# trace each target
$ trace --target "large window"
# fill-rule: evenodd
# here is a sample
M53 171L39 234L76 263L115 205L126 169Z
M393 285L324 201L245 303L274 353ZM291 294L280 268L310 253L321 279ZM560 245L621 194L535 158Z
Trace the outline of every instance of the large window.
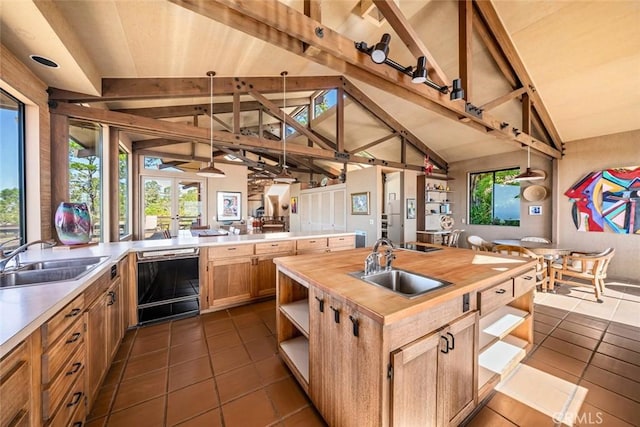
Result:
M520 226L520 186L518 182L511 180L520 173L519 168L509 169L475 173L471 173L469 186L470 194L469 207L469 224L516 226Z
M91 241L102 241L103 230L102 223L102 163L101 149L102 131L100 126L96 124L71 121L69 128L69 202L83 202L87 204L91 216L92 230Z
M24 104L0 89L0 244L12 240L16 241L7 244L4 249L26 243L26 236L24 158Z
M118 160L118 182L119 234L120 239L131 234L129 207L129 154L120 146Z

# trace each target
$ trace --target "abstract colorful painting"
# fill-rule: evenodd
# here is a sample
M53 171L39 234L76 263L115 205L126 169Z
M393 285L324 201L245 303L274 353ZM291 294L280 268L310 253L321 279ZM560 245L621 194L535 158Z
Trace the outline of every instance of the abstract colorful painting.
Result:
M579 231L600 232L607 231L624 234L640 234L640 166L611 169L591 172L575 184L564 193L573 203L572 214L574 223Z

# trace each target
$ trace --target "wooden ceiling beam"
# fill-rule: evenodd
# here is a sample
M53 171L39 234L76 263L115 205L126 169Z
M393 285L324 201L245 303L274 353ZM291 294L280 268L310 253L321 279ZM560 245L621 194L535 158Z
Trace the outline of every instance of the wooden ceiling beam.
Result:
M358 153L366 150L370 148L386 141L395 137L399 137L399 133L397 131L393 130L393 132L380 138L351 150L348 152L354 153Z
M472 49L473 29L472 25L473 9L472 0L458 0L458 38L459 44L458 48L459 64L459 73L465 95L465 99L469 102L473 102L472 89L472 66L473 54Z
M510 92L497 98L482 105L480 108L486 111L493 109L501 105L526 93L526 88L522 87Z
M504 55L498 43L491 33L484 20L477 9L475 1L474 3L473 14L473 26L489 53L500 70L511 86L513 88L521 87L522 85L511 65Z
M136 151L144 149L153 148L170 145L181 144L187 142L183 140L176 140L165 138L157 138L153 139L137 141L133 141L132 146L133 151Z
M394 0L373 0L373 2L389 23L393 29L416 59L421 56L425 56L427 60L428 73L431 79L440 86L448 86L450 81L442 69L438 66L437 62L417 33L406 18Z
M522 95L522 128L523 132L527 133L531 133L532 115L532 109L531 100L528 94L526 93Z
M338 178L340 172L332 168L326 168L319 165L314 164L312 159L307 160L299 156L293 155L293 159L299 164L304 166L310 170L310 172L313 172L325 175L332 179Z

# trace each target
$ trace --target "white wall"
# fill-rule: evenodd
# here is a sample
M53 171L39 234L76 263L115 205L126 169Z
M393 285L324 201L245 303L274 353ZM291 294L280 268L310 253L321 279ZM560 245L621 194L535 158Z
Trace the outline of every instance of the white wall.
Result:
M372 246L380 235L380 217L382 202L382 173L379 165L354 171L348 172L346 181L347 195L347 231L353 231L360 230L366 232L366 246ZM370 215L351 215L351 194L360 192L369 192Z
M225 172L226 178L207 178L207 224L209 225L217 223L217 191L232 192L242 192L241 218L247 219L251 214L248 208L247 191L247 167L238 165L222 164L216 164L216 167Z
M611 262L608 273L610 277L640 281L639 261L640 247L640 235L631 235L608 232L582 232L577 230L573 222L571 213L572 203L563 193L590 172L612 168L636 166L640 165L640 130L569 142L565 144L565 155L563 159L558 161L557 187L556 191L558 208L556 221L558 225L556 232L560 243L581 251L600 251L608 247L616 248L616 252Z

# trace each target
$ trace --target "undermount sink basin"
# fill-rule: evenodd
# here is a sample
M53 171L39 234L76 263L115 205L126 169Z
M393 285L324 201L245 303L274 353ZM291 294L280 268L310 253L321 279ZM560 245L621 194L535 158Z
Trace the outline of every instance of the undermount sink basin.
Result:
M65 260L43 261L21 265L18 269L0 274L0 288L25 286L43 284L54 282L75 280L92 270L108 257L88 257Z
M393 270L383 271L365 276L362 271L351 273L351 275L371 284L388 289L396 293L409 298L413 298L452 284L449 282L398 269L391 269Z

